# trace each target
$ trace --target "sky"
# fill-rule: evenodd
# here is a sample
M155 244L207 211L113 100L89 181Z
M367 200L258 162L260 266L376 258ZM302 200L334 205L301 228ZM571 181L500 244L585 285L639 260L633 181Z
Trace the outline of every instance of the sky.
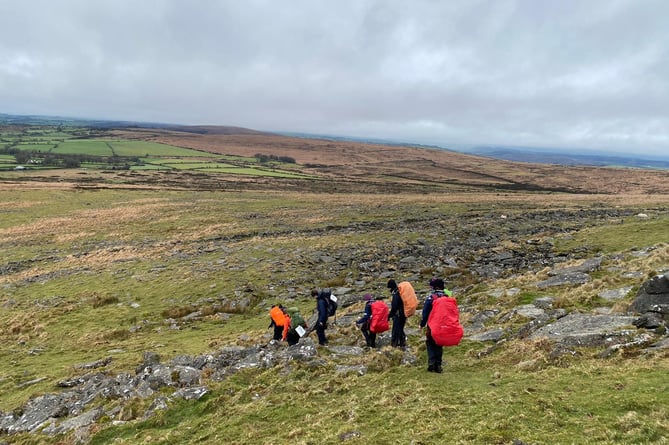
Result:
M484 145L564 148L664 155L669 154L669 1L663 0L99 0L0 0L0 113L42 115L196 125L229 125L276 132L295 132L393 140L454 148Z

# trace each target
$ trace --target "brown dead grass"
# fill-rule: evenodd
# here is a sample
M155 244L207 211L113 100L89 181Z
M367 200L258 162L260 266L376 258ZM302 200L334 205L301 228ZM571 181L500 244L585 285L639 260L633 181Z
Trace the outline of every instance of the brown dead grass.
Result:
M365 180L402 183L415 183L435 182L473 186L507 186L517 184L554 190L559 189L601 194L644 194L669 195L669 176L666 171L591 167L585 166L571 167L543 164L520 163L475 156L453 151L402 146L297 138L267 134L197 134L164 130L120 130L112 133L112 137L147 140L211 153L251 157L259 153L291 157L301 166L312 165L310 171L342 180Z
M52 236L59 237L64 240L75 239L79 235L84 235L88 234L79 230L80 227L108 227L118 225L130 221L144 219L149 220L158 213L158 210L168 205L157 203L151 204L147 203L142 205L121 206L109 209L83 210L76 212L71 216L47 218L31 223L4 229L0 229L0 242L17 241L28 238L33 238L37 233L41 236Z

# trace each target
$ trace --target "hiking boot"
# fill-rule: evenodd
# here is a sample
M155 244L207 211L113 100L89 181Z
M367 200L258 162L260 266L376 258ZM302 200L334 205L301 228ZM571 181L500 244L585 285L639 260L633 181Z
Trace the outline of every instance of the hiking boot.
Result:
M427 369L428 372L436 372L436 370L434 366L433 365L429 365Z
M443 372L443 368L440 366L436 366L434 370L434 372L438 373L442 373Z

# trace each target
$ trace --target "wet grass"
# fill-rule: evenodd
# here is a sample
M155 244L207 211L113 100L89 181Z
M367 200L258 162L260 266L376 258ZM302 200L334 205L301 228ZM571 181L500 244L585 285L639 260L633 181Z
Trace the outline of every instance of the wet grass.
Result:
M448 241L448 217L462 215L462 223L477 227L479 220L560 205L522 201L505 207L496 196L476 201L449 196L409 196L329 195L302 193L221 192L19 189L0 196L0 242L3 270L0 280L0 411L11 412L36 395L55 391L54 383L79 372L74 366L111 356L108 373L132 372L146 350L156 351L166 360L177 355L206 353L226 345L261 343L268 332L266 306L289 296L305 315L314 308L307 292L316 285L345 285L367 275L353 265L335 273L313 258L344 251L397 267L398 273L431 276L436 270L401 270L402 246ZM370 368L365 376L337 374L331 365L309 369L296 363L284 368L244 371L221 382L207 382L213 391L198 402L175 402L149 420L140 420L146 400L124 409L125 424L111 427L103 421L93 428L91 443L341 443L511 443L515 438L528 443L660 443L669 433L666 373L669 367L667 354L596 359L594 351L582 351L580 356L553 362L545 345L519 341L480 356L490 345L468 342L446 351L447 373L440 375L425 373L425 348L419 335L410 336L410 344L419 361L414 366L400 365L394 350L371 353L351 359ZM587 241L595 252L615 252L592 282L576 289L539 292L531 284L545 277L546 270L498 281L476 282L469 295L461 295L463 304L507 310L551 293L560 307L586 309L605 304L597 295L600 290L627 285L638 286L644 278L623 278L608 268L649 272L667 267L666 214L623 223L634 232L626 235L615 223L578 227L563 238L552 235L562 250L580 247ZM73 437L12 436L12 444L73 443ZM249 299L249 308L221 318L215 308L232 299ZM491 299L487 291L519 287L518 295ZM411 221L435 215L435 224L419 233ZM201 320L182 322L179 317L197 309L206 313ZM368 289L383 292L385 281L371 276ZM652 246L647 256L635 256L638 249ZM339 338L359 334L344 327ZM523 239L502 240L512 247ZM409 328L416 328L417 319L410 319Z

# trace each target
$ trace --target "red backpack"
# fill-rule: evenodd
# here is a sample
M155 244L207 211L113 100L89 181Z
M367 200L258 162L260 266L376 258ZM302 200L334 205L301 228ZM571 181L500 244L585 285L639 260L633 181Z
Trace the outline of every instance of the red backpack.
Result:
M455 299L451 297L433 295L432 308L428 318L427 324L430 330L430 334L435 343L439 346L454 346L459 344L464 334L463 328L459 321L459 310Z
M371 309L372 313L369 330L373 333L381 333L389 330L389 325L388 320L389 310L387 305L382 301L378 300L371 304Z

